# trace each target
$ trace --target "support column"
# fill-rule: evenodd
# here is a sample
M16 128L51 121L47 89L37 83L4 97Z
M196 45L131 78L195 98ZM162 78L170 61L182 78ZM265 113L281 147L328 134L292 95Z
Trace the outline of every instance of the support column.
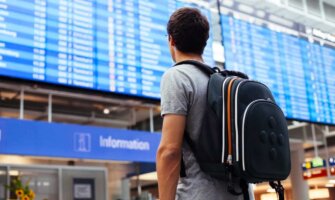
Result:
M309 200L309 187L307 183L308 182L303 179L303 174L302 170L301 165L304 161L304 152L302 143L294 144L294 148L291 148L291 174L290 174L292 189L293 198L291 199L300 199Z
M48 122L51 123L52 121L52 94L49 94L48 97Z
M130 199L130 179L128 178L124 178L123 180L122 178L121 189L121 199Z
M150 107L149 112L150 117L149 115L150 118L150 132L153 133L154 131L154 118L153 107Z
M20 106L19 119L24 119L24 91L25 90L21 89L20 94Z

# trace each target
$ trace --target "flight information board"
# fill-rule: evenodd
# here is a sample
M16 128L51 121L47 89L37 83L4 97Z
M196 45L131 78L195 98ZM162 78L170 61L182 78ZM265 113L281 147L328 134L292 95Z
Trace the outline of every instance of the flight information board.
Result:
M171 13L179 7L190 5L180 1L172 0L124 0L33 0L29 1L23 0L0 0L0 75L78 87L87 88L124 94L158 99L160 95L159 87L162 74L172 63L167 43L166 30L166 24ZM212 63L212 45L210 40L205 51L205 61ZM202 9L207 16L209 16L209 12Z
M226 15L221 15L222 29L225 51L226 68L244 72L254 79L267 84L272 91L277 102L288 118L316 122L330 124L335 124L335 49L315 43L309 42L306 38L294 36L286 33L278 32L262 26L258 25Z

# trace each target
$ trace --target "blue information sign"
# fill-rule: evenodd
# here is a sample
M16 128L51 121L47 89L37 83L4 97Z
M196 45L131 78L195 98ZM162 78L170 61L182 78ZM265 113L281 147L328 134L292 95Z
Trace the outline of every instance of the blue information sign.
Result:
M164 71L171 66L172 62L167 44L166 29L166 24L171 13L179 7L190 5L183 2L174 0L156 0L152 1L146 0L62 0L2 0L0 4L0 75L71 86L80 87L142 97L159 98L160 79ZM205 54L207 61L213 63L211 39L206 49ZM203 9L206 15L210 15L208 11Z
M24 155L35 156L60 157L65 158L77 158L103 160L125 161L148 162L155 162L156 154L160 139L160 134L151 133L139 131L135 131L87 126L63 124L40 122L12 119L8 119L0 118L0 154Z
M253 79L263 82L269 86L273 93L277 102L288 118L330 124L335 124L335 49L318 44L309 42L305 39L284 33L275 31L243 20L236 19L230 16L221 15L225 51L226 69L237 70L247 73Z

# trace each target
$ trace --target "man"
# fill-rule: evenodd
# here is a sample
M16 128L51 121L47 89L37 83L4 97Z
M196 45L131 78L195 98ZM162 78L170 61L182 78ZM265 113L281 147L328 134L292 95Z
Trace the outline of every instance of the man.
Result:
M200 129L206 106L207 84L209 77L193 65L183 64L171 68L164 74L161 84L161 112L163 119L162 139L157 154L157 167L159 191L159 200L223 200L242 199L242 196L234 196L227 192L227 185L226 183L213 178L201 171L191 150L187 143L183 140L185 131L189 136L194 141L200 133ZM173 13L167 25L168 40L170 51L173 61L177 63L186 60L191 60L203 62L202 56L209 34L209 24L206 18L202 15L198 9L190 8L181 8ZM180 178L181 159L183 158L186 176Z

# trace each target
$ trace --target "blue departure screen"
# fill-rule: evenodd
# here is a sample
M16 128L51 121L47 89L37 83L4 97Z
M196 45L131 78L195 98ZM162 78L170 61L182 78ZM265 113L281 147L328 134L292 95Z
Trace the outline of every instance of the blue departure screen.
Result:
M221 15L225 50L226 68L237 70L247 73L250 77L268 85L274 94L276 100L288 118L331 124L335 124L335 49L306 41L306 39L279 32L241 20L229 16Z
M167 46L166 24L171 13L179 7L191 5L173 0L157 0L153 1L145 0L61 0L1 0L0 5L0 75L59 84L93 89L118 93L159 99L159 91L160 79L164 71L172 65L169 50ZM207 62L213 63L211 39L206 50L205 55ZM204 10L205 14L209 16L209 12Z

